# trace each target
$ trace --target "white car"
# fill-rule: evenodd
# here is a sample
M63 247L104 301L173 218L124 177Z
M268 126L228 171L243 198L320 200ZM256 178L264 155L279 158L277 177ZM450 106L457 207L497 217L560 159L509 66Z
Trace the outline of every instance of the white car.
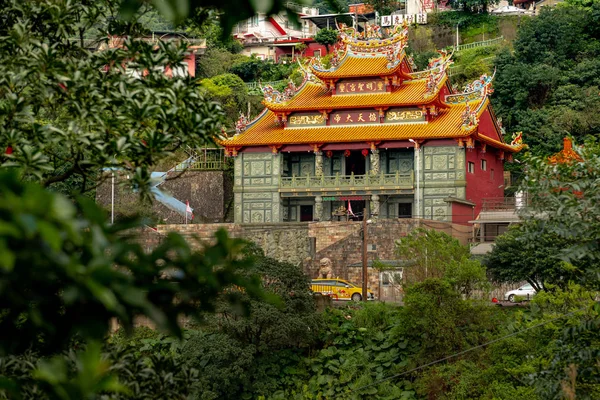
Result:
M516 289L505 293L504 298L510 302L514 302L515 297L520 297L528 300L536 294L536 290L532 286L532 285L528 283Z

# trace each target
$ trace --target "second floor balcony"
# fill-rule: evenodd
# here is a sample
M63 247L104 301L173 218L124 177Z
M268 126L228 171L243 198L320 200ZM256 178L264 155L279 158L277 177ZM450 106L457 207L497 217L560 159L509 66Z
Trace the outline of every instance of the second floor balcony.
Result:
M342 175L338 174L331 176L318 176L310 175L302 176L280 177L279 192L292 192L300 190L315 191L342 191L365 190L412 190L414 187L414 171L407 173L400 173L372 175Z

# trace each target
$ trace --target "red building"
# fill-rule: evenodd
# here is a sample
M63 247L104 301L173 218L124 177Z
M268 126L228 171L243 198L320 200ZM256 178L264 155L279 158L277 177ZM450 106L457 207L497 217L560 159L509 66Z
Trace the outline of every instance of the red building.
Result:
M519 140L506 144L489 102L492 78L486 75L466 86L462 92L453 94L448 81L447 71L452 56L441 50L439 58L431 60L427 71L417 71L405 52L407 41L407 27L399 26L385 38L376 26L359 33L342 26L340 43L329 67L314 58L306 69L304 82L298 89L291 85L281 93L269 87L264 88L266 109L255 120L248 123L244 117L238 123L235 136L221 140L228 155L235 158L235 221L242 223L321 220L331 220L349 215L359 217L362 210L382 218L422 218L468 224L480 210L483 197L503 197L503 163L523 147Z

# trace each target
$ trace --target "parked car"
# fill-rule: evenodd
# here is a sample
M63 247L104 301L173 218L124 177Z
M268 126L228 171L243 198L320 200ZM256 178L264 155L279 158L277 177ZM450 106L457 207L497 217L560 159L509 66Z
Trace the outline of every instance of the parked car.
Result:
M527 283L517 289L506 292L504 296L505 300L514 302L516 296L524 298L528 300L536 294L536 290L532 286L531 284Z
M320 294L332 297L333 299L340 300L362 301L362 288L356 285L341 279L333 278L331 279L313 279L311 283L311 290L316 294ZM374 300L375 298L374 294L368 290L368 296L367 300Z

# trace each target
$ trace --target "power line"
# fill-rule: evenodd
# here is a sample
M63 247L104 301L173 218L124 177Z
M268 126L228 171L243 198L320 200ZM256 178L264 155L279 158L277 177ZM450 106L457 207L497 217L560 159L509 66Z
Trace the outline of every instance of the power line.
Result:
M472 351L498 342L544 325L551 322L567 317L585 309L586 307L574 311L540 323L516 332L504 336L474 347L431 362L401 373L385 378L379 380L372 383L353 390L354 391L359 391L366 388L377 385L386 381L391 380L430 366L467 353Z

